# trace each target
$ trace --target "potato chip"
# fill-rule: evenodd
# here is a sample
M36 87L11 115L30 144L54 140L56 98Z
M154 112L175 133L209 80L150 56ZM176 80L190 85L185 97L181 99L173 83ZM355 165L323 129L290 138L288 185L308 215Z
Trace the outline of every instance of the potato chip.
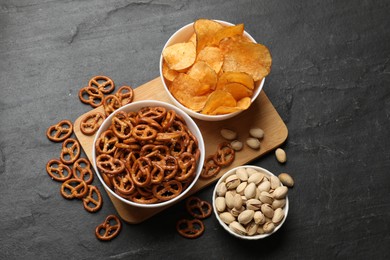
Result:
M233 113L239 111L248 109L251 103L251 99L249 97L245 97L237 102L237 105L234 107L226 106L222 106L218 107L213 111L212 111L211 115L217 115Z
M207 101L204 106L201 112L201 113L206 114L212 114L214 110L221 106L234 107L238 104L237 103L233 96L228 92L227 91L219 90L215 90L215 91L211 93L208 97Z
M254 43L248 42L242 42L236 41L230 38L226 38L220 42L219 46L224 56L223 70L228 71L245 72L253 77L254 81L258 81L268 75L271 69L272 59L268 48L261 44Z
M223 63L223 58L224 60L221 50L217 47L206 46L198 54L196 59L198 60L196 61L203 61L205 62L218 74L221 70Z
M164 59L162 66L162 71L164 78L171 82L173 81L175 77L180 73L174 70L170 69Z
M192 42L194 45L195 47L196 45L196 33L193 33L189 40L188 41L188 42Z
M217 31L213 37L212 44L218 46L220 41L225 38L237 36L242 36L244 31L244 24L237 24L239 25L231 26L227 26Z
M194 79L198 80L200 83L204 85L203 87L204 89L208 89L207 93L215 89L217 81L217 75L216 73L206 62L202 61L198 61L188 70L187 74Z
M186 107L195 111L200 111L204 107L208 97L208 94L203 93L207 93L207 89L203 89L203 85L197 80L192 78L188 75L184 73L179 73L177 77L173 81L169 89L173 96L182 104Z
M253 91L249 89L243 85L242 84L233 82L234 83L227 83L224 85L218 85L217 90L223 90L229 92L234 97L236 101L241 100L241 99L246 97L250 97L253 95Z
M228 83L239 83L243 85L249 89L252 90L254 89L254 82L252 77L248 74L244 72L237 72L230 71L222 73L218 79L217 86L217 88L221 88L220 85L225 85Z
M237 102L237 107L238 107L243 110L244 110L248 109L251 104L251 99L250 97L246 97L244 98L243 98Z
M196 52L199 53L204 47L209 45L213 43L213 38L215 34L218 30L222 29L224 27L219 23L218 22L211 20L203 19L199 19L194 22L194 30L196 34L196 39L197 43L196 48Z
M243 110L243 109L240 108L236 106L237 107L219 106L221 107L217 107L212 113L209 114L212 115L217 115L228 114Z
M235 41L240 42L251 42L253 41L244 35L233 35L235 36L231 36L230 38Z
M193 43L192 42L189 42L185 43L177 43L172 45L165 48L162 53L163 57L170 69L178 71L181 71L186 69L193 65L195 61L196 57L196 49Z

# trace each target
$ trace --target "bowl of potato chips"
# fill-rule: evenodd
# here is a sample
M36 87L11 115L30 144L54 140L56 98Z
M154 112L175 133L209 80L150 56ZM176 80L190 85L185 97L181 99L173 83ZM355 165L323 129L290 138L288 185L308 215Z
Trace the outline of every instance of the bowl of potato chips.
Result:
M228 119L248 109L258 96L263 88L265 77L271 72L272 58L270 52L267 47L257 42L244 29L244 24L234 24L219 20L199 19L194 22L183 26L170 37L163 48L160 59L160 74L164 87L173 103L194 118L209 121L216 121Z

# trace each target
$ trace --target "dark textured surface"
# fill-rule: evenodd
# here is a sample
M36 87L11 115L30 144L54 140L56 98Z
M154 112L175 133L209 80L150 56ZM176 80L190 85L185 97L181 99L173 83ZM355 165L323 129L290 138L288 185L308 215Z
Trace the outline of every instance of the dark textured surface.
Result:
M112 3L102 0L88 1L0 0L0 259L86 259L187 258L191 259L296 258L326 258L343 257L390 259L390 228L390 140L389 136L390 122L390 5L389 1L118 1ZM86 213L79 201L67 201L58 194L60 185L49 178L45 171L45 164L51 158L59 156L60 144L51 143L44 135L47 127L63 118L73 120L90 109L79 101L77 94L93 75L101 74L111 76L118 85L129 84L135 87L158 77L158 60L163 45L174 31L200 17L224 20L234 23L245 23L246 29L258 41L268 46L273 56L272 71L263 88L289 128L289 138L283 146L289 156L286 165L279 165L271 154L252 162L276 173L289 172L295 179L296 185L290 192L290 209L287 221L276 234L264 240L248 242L229 236L218 224L214 217L205 220L206 231L201 238L194 240L184 239L177 234L174 227L177 220L186 214L181 203L138 225L125 224L119 237L108 243L99 242L94 235L94 227L115 210L105 193L103 209L94 214ZM210 201L212 186L196 194ZM101 188L97 178L94 183Z

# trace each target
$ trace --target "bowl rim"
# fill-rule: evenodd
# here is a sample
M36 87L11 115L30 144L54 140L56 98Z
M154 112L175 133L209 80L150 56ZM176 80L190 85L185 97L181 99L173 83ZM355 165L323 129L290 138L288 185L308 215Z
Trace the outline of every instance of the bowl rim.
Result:
M204 140L201 132L198 126L192 118L187 114L179 108L173 105L163 101L155 100L141 100L139 101L135 101L131 103L121 107L110 114L103 122L96 133L94 138L92 150L92 164L98 178L105 189L108 192L116 198L125 203L132 206L142 208L158 208L166 206L174 203L178 201L186 195L198 181L203 166L205 154L205 149ZM132 111L128 108L136 106L139 106L140 108L144 106L163 106L167 108L172 109L182 117L185 121L188 127L190 122L194 129L190 131L197 137L198 141L198 147L200 151L200 156L198 161L197 170L195 176L190 185L177 196L167 201L151 204L142 204L131 201L124 198L115 193L105 182L101 176L100 172L96 164L96 150L95 145L98 138L101 134L104 131L109 127L103 127L107 125L109 126L112 119L116 112L125 110Z
M273 234L279 230L281 228L285 221L286 221L289 209L289 203L288 194L286 197L286 204L283 209L284 209L285 215L282 221L275 228L271 233L254 235L255 236L250 236L240 235L230 230L228 225L221 220L218 214L215 204L217 186L229 176L235 173L236 170L240 168L250 168L261 171L262 172L271 176L276 176L276 175L264 168L259 166L253 165L242 165L231 169L222 175L216 184L213 191L212 196L212 203L214 214L220 225L230 234L238 238L248 240L256 240L265 238ZM282 183L281 186L285 186Z
M192 110L186 107L182 104L173 96L169 90L162 72L163 56L162 54L164 49L172 44L171 41L179 34L186 30L190 27L192 27L195 22L191 22L183 26L171 35L164 45L160 55L159 66L160 77L167 94L174 104L180 108L192 117L206 121L219 121L228 119L233 117L241 113L246 110L242 110L227 114L217 115L206 115ZM260 82L254 93L251 98L251 104L257 99L260 93L263 88L265 81L265 76ZM220 20L216 20L210 19L220 23L224 25L233 26L236 24L225 21ZM244 29L244 35L249 38L252 42L257 43L255 39L246 31Z

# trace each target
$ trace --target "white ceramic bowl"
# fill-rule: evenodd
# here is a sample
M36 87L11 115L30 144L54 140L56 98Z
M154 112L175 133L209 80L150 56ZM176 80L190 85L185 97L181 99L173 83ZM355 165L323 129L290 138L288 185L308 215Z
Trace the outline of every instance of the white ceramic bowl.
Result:
M243 111L239 111L232 113L220 115L207 115L196 112L186 107L179 102L170 92L167 85L166 80L163 75L162 71L163 57L161 53L159 66L160 72L160 76L162 80L164 88L173 103L184 111L192 117L195 118L207 121L216 121L225 120L233 117L237 115ZM194 33L193 22L184 26L174 33L168 40L164 46L163 49L176 43L187 42ZM254 90L253 95L251 99L251 103L253 103L260 93L263 87L265 81L265 77L260 81L256 81ZM233 26L234 24L225 21L215 20L223 25L229 26ZM256 43L253 37L248 33L244 30L244 35L253 42Z
M120 108L115 111L109 116L105 120L100 127L94 139L93 146L92 154L93 166L96 173L100 181L104 187L110 194L126 204L133 206L145 208L153 208L162 207L171 204L173 204L181 199L194 185L197 181L200 175L203 165L205 153L205 149L204 142L202 135L198 127L191 117L190 117L184 112L175 106L161 101L151 100L144 100L131 103ZM131 201L124 198L115 193L104 181L97 167L96 162L96 150L95 145L98 138L102 132L106 131L111 124L112 118L116 112L121 111L129 112L132 111L136 112L142 108L147 106L161 106L173 110L180 116L184 119L186 123L188 128L198 140L198 147L200 151L200 155L194 179L192 180L191 184L176 197L170 200L158 203L152 204L142 204Z
M228 176L235 174L236 170L240 168L251 168L268 176L275 175L267 170L261 167L249 165L244 165L232 169L227 172L222 176L221 177L215 186L212 196L212 204L214 213L218 221L223 228L230 234L241 239L252 240L262 239L269 236L273 234L281 228L287 217L289 209L289 203L288 196L286 196L286 203L283 209L284 211L284 216L283 220L279 223L271 233L263 234L259 234L251 236L238 234L232 231L227 224L223 222L219 216L218 212L216 208L215 202L217 195L216 191L218 186L221 182L225 181ZM281 186L283 186L282 183Z

